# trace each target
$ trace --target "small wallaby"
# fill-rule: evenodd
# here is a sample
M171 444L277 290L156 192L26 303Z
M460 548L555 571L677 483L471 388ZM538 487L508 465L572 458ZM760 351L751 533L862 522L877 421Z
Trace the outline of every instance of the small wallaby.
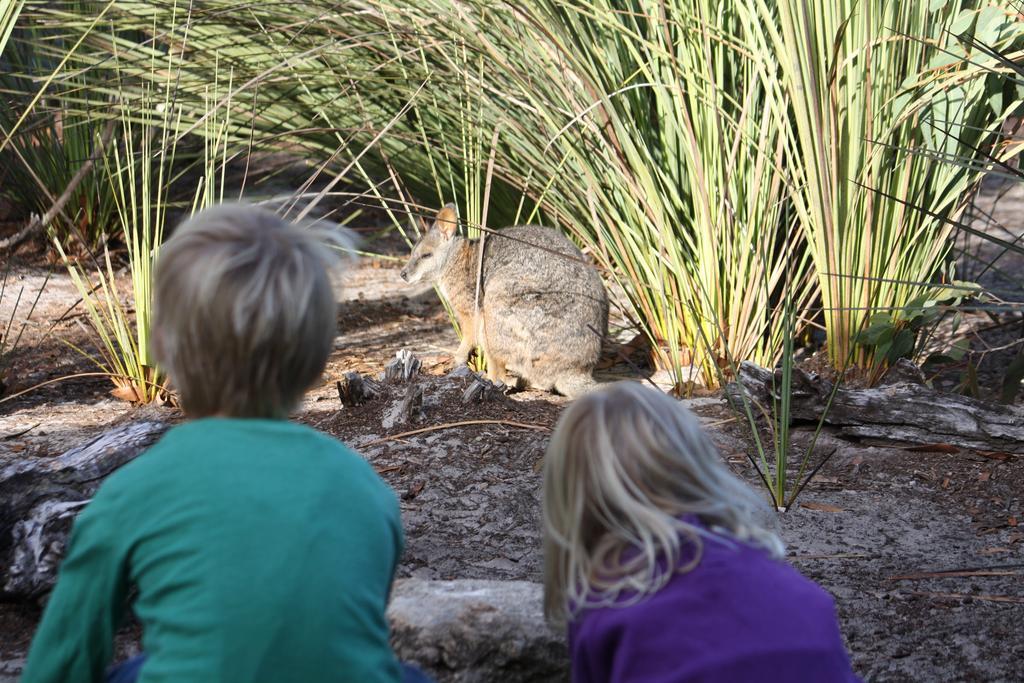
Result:
M400 277L410 283L428 280L437 284L455 312L463 338L454 358L456 364L465 364L473 348L482 348L489 380L515 385L509 371L535 388L574 397L595 385L591 374L600 357L603 338L607 334L608 310L607 294L599 274L570 240L553 229L529 225L510 227L485 236L479 314L476 308L478 243L457 235L457 213L452 203L440 210L433 224L418 240Z

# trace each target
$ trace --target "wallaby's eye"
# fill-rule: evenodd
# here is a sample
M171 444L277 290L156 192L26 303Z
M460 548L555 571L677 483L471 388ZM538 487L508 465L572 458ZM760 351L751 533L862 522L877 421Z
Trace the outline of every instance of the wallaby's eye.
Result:
M432 252L428 252L423 254L420 257L424 259L429 258L432 256Z

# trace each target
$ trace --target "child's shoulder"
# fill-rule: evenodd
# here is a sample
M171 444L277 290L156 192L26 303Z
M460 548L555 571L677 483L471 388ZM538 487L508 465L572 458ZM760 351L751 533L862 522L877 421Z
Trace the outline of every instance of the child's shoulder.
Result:
M727 603L735 613L771 613L777 625L789 624L788 628L798 630L807 624L815 624L823 628L835 625L835 604L831 594L784 559L773 555L763 548L740 541L728 543L707 542L701 564L696 571L707 594L714 595L718 604ZM764 633L765 637L771 637L771 633ZM809 633L818 632L813 627Z

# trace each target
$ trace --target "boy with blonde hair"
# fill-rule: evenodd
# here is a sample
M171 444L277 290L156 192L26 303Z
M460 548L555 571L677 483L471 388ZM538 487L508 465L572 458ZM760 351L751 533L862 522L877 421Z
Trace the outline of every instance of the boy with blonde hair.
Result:
M156 270L153 352L177 389L189 421L170 430L155 446L111 476L77 519L58 581L31 649L23 680L27 683L103 681L112 656L112 641L131 585L138 587L133 608L143 628L143 656L125 664L108 680L231 683L299 681L394 682L412 680L391 651L385 608L404 541L396 496L363 458L329 437L285 419L323 370L335 336L336 305L329 273L333 255L321 236L254 207L235 205L206 210L182 225L161 251Z

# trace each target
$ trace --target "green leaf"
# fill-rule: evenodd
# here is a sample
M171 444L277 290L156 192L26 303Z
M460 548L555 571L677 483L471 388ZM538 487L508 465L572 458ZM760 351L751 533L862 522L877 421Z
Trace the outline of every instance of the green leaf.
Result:
M988 99L988 105L990 110L994 113L998 113L1004 110L1005 104L1005 97L1002 91L997 90L992 93Z
M946 354L958 362L963 360L970 347L970 343L968 339L965 338L956 340Z
M977 283L969 281L955 280L950 284L953 286L944 288L948 294L948 298L954 298L958 297L965 298L984 294L984 289Z
M882 362L888 359L893 343L891 339L880 344L876 347L875 358L875 364L880 366Z
M916 331L926 328L932 325L941 318L944 312L941 309L934 307L922 311L921 315L916 318L911 327Z
M951 34L955 35L961 38L972 38L975 34L977 24L979 16L976 11L967 9L962 11L960 15L949 25L948 30Z
M869 325L873 326L878 325L892 325L893 321L892 313L885 311L882 312L874 313L869 318Z
M976 42L991 46L997 43L1009 24L1007 13L1001 8L989 5L981 10L974 28L974 35Z
M886 324L876 324L869 327L857 335L856 339L858 343L867 346L878 346L891 340L894 330L894 325L890 322Z
M890 364L895 363L899 358L909 357L912 353L915 345L916 335L912 330L905 329L898 332L894 337L892 346L888 351L887 359Z

